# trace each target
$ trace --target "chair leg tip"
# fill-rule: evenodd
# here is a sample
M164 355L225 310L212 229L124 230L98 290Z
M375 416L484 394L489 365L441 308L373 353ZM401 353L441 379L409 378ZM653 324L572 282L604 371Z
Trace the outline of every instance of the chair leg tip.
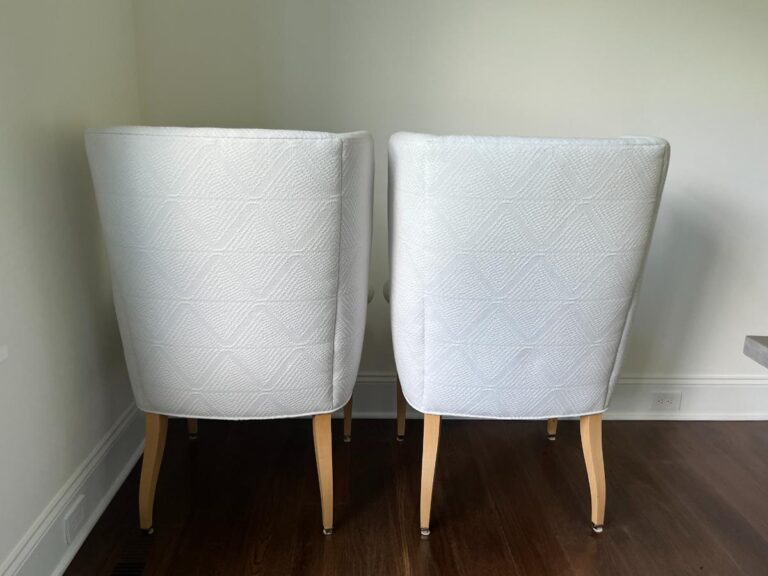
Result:
M332 535L333 533L333 528L323 528L323 535L328 536Z
M148 536L154 534L154 529L151 525L149 528L141 528L141 531L143 534Z
M198 438L198 434L196 433L190 433L188 436L190 440L197 440Z
M599 534L603 532L603 526L601 523L600 525L592 523L592 529L595 533Z
M404 435L397 434L399 435L396 436L396 440L399 444L400 443L404 442Z
M351 441L351 435L344 435L343 438L343 442L346 443L350 443Z
M421 528L420 531L421 535L425 537L430 535L430 528Z
M554 441L556 440L556 436L555 434L552 434L548 435L548 440L550 441Z

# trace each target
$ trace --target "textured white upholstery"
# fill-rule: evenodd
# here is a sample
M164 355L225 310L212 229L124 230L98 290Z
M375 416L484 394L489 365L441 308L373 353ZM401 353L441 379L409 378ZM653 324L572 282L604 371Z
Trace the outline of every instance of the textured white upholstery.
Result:
M86 132L86 144L113 275L115 303L132 386L138 406L145 411L177 416L235 419L272 418L329 412L343 406L351 395L358 371L365 324L371 229L373 160L371 136L367 133L337 134L258 130L121 127Z
M439 136L399 133L390 140L389 181L392 333L398 372L406 398L413 407L425 413L491 418L528 419L583 415L604 412L618 374L637 287L653 227L668 160L669 145L655 138L589 139L547 139Z

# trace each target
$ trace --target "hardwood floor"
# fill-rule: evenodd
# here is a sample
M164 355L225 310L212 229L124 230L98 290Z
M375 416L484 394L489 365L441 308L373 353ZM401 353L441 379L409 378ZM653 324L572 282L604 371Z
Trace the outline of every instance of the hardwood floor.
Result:
M418 533L422 422L410 421L404 444L395 442L395 421L355 421L350 445L342 442L342 420L333 421L333 446L336 531L330 538L322 535L320 500L314 459L311 419L236 423L201 421L198 441L189 442L185 420L171 420L155 506L155 535L147 536L138 531L138 466L131 474L71 564L66 575L157 574L204 575L467 575L630 574L659 576L689 574L768 575L768 422L605 422L603 434L607 481L605 533L596 536L590 528L590 498L577 421L560 421L556 442L547 441L545 422L490 422L443 420L432 507L432 534L425 540Z

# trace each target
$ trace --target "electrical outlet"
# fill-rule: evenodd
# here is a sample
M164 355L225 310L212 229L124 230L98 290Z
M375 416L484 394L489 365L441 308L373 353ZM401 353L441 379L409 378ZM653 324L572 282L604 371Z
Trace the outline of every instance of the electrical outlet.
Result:
M65 539L67 544L71 544L74 540L81 528L85 520L85 508L84 504L85 496L81 493L71 505L65 514L63 520L65 531Z
M657 392L652 395L652 405L651 407L653 411L679 411L681 406L682 392L678 391L672 392Z

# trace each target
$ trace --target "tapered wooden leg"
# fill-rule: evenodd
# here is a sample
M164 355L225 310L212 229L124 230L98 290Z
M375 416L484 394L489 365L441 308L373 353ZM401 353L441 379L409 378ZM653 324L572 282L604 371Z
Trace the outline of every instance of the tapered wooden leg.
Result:
M432 414L424 414L424 430L422 464L421 489L420 516L420 522L421 534L425 536L429 535L432 497L436 462L439 441L441 416Z
M198 420L195 418L188 418L187 423L188 435L190 439L197 439L198 435Z
M396 384L397 404L397 433L396 440L399 442L403 442L405 433L406 423L406 411L407 403L403 393L401 384L398 375Z
M580 417L580 428L582 445L589 483L591 496L591 518L594 532L600 533L603 529L606 498L606 491L602 441L602 414L596 414Z
M353 397L350 397L350 399L344 408L344 426L343 439L345 443L351 442L352 420Z
M331 422L331 414L320 414L313 417L313 431L315 452L320 490L323 528L323 533L327 535L332 534L333 528L333 476L332 453Z
M558 422L557 418L547 419L547 433L549 441L554 441L556 438L557 428Z
M153 520L153 508L157 483L165 446L167 430L168 417L160 414L146 413L146 420L145 445L140 479L139 502L140 528L152 534Z

